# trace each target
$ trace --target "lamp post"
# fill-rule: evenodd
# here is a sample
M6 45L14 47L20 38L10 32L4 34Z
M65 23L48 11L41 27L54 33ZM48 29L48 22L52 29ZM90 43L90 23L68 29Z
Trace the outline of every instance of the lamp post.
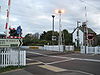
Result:
M60 10L55 10L55 12L59 14L59 38L58 39L59 51L60 53L61 47L60 47L62 44L62 35L61 28L62 30L61 19L61 14L64 13L64 10L62 10L58 9Z
M55 15L52 15L53 20L52 23L52 29L54 32L54 19Z
M54 19L55 15L52 15L52 44L53 46L54 34Z

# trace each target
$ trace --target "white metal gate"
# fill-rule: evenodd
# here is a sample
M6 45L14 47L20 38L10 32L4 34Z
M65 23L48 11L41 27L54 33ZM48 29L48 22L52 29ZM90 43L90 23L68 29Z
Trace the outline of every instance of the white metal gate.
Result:
M90 47L86 46L86 52L85 50L85 46L82 46L81 49L81 53L86 53L84 52L88 53L99 54L100 54L100 47L99 46L95 47Z
M12 66L16 66L20 65L21 66L25 66L26 64L26 51L24 50L19 50L13 49L13 50L10 48L4 48L0 50L0 67Z

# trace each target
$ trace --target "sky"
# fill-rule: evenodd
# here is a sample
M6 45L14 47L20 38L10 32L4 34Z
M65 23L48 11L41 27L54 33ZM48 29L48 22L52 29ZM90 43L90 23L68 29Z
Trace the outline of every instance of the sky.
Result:
M62 23L61 21L62 29L67 29L70 33L73 32L73 31L77 25L76 26L77 22L76 24L77 21L83 22L86 21L85 15L86 11L85 10L85 5L87 8L87 19L88 21L87 26L92 29L98 34L100 34L100 0L11 0L10 16L9 21L9 26L13 27L11 28L14 28L18 27L20 25L22 28L23 32L23 36L29 33L34 33L32 34L39 32L37 33L42 33L43 31L47 31L52 30L52 16L50 15L55 15L55 31L59 31L59 14L55 13L56 8L57 9L62 9L66 11L61 15ZM6 16L7 4L8 0L0 0L1 11L0 14L0 32L3 33L5 32Z

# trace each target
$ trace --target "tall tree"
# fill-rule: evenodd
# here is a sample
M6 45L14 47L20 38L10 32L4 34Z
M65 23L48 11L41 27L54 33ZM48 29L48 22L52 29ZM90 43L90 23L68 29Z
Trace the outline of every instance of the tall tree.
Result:
M53 41L54 46L55 45L58 45L58 39L59 33L56 31L55 30L53 36L57 37L55 38L57 39L52 41L52 34L54 32L50 31L45 32L45 31L40 35L40 39L33 38L35 37L31 34L27 34L23 40L24 44L23 42L23 45L38 45L36 44L40 45L44 45L48 43L51 44L52 44ZM71 45L72 43L72 35L67 31L69 30L64 29L62 32L63 44L66 45Z
M25 38L23 40L23 45L30 45L31 44L33 39L34 39L32 35L33 34L29 34L25 35Z
M44 40L48 41L49 44L51 44L52 40L52 31L48 31L46 32L44 31L40 36L41 41L42 40ZM55 41L54 40L55 44L57 44L58 38L58 32L56 30L54 33L54 36L56 36L56 40Z
M71 45L72 43L72 35L68 32L69 31L65 29L62 31L63 43L63 44L67 45Z

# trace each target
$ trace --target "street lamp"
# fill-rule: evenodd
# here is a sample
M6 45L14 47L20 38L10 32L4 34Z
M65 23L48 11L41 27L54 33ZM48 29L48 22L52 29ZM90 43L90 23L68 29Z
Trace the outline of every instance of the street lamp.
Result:
M56 11L54 12L59 14L59 38L58 39L59 51L61 50L60 46L62 45L62 35L61 28L62 30L61 21L61 14L64 13L64 10L57 9L59 10L54 10Z
M54 19L55 15L52 15L53 20L52 21L52 44L53 46L54 34Z
M55 15L52 15L53 20L52 23L52 29L54 32L54 19Z

